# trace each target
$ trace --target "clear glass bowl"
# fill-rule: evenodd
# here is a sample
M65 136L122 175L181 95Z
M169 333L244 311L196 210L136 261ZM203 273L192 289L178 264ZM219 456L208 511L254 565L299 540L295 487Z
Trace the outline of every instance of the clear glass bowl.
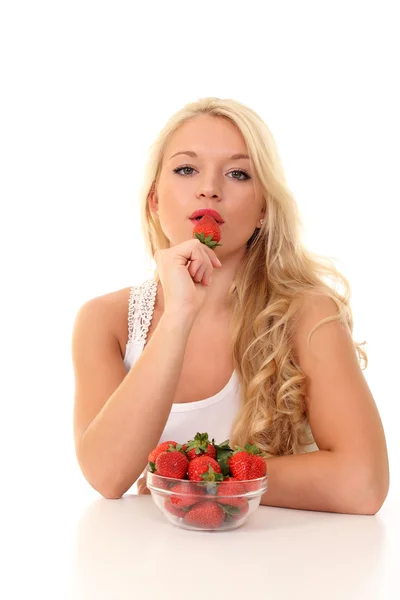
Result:
M173 479L153 474L147 467L146 478L147 486L156 505L171 524L187 529L201 531L224 531L238 528L243 525L260 504L261 496L267 491L268 476L252 480L229 482L199 482L186 479Z

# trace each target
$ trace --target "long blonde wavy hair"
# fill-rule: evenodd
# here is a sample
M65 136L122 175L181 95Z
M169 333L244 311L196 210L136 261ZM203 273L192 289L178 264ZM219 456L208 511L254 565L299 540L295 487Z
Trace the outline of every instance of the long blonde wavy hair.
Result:
M309 333L308 342L316 328L328 321L341 320L353 333L353 318L349 303L351 293L349 281L338 271L331 258L318 256L305 248L301 240L301 221L296 203L287 184L275 141L267 125L252 109L235 100L207 97L187 104L170 118L151 147L140 192L142 228L147 250L152 259L157 250L169 248L170 243L150 209L148 199L151 190L157 187L166 145L173 134L187 120L202 114L228 119L235 124L243 135L251 162L258 175L263 191L265 218L261 229L257 228L248 242L245 256L230 287L229 296L232 317L230 324L234 364L242 389L241 407L231 429L230 444L243 446L247 443L256 444L267 457L300 453L314 441L307 417L305 398L305 376L295 358L290 340L295 328L300 306L298 300L304 292L327 296L336 303L338 310L336 315L323 320ZM369 363L361 344L354 342L359 361L366 368ZM156 269L155 280L160 281ZM341 283L343 290L336 289Z

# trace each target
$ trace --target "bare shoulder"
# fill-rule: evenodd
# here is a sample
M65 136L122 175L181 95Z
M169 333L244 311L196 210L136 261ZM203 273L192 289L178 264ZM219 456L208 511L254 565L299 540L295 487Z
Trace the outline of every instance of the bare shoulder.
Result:
M352 346L353 344L350 330L346 321L340 315L338 306L334 300L327 295L317 294L311 292L302 294L297 300L298 312L296 316L294 331L294 345L296 350L305 356L309 353L308 342L310 342L310 349L312 349L312 345L311 341L314 334L329 339L336 335L340 336L342 342L344 338Z
M122 359L124 357L128 336L128 316L129 298L131 287L125 287L87 300L80 308L76 316L76 321L81 320L91 319L98 322L107 329L110 335L115 337L119 345Z

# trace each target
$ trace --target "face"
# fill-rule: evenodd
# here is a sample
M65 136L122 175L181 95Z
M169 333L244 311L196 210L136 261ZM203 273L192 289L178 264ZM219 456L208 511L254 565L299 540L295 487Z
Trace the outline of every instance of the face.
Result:
M211 208L217 211L223 219L224 223L220 225L222 246L215 249L217 255L222 256L245 249L246 243L253 233L255 228L260 226L260 218L264 218L261 186L248 158L230 158L236 154L248 154L243 136L233 123L222 118L201 115L184 123L173 135L166 146L157 190L149 196L150 207L153 212L157 211L161 226L172 247L191 238L195 223L189 219L194 211L203 208ZM184 154L174 154L188 150L195 153L197 157Z

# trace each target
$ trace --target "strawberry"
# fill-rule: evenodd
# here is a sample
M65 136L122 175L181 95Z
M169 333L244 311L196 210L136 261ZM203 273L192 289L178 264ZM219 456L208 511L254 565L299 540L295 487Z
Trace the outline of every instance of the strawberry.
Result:
M156 470L156 474L165 477L181 479L185 476L189 462L187 458L183 452L179 450L167 451L163 452L157 457L155 465Z
M158 473L155 473L151 474L151 483L155 488L169 490L171 485L174 483L170 481L161 476L160 477L156 474Z
M188 482L182 483L178 482L171 487L171 492L182 494L180 495L175 495L171 494L170 501L173 505L182 509L193 505L197 503L201 500L200 496L205 494L205 488L200 488L195 485Z
M174 448L177 446L177 442L173 441L165 441L160 444L155 448L151 451L148 457L148 462L152 462L155 463L157 458L160 453L170 448L171 444Z
M227 516L225 520L237 520L247 513L249 508L248 500L238 495L244 495L247 491L244 485L238 480L232 477L228 477L219 485L217 490L218 502L219 504L224 505L224 509Z
M256 445L246 444L245 449L243 449L237 446L236 450L228 460L229 467L233 476L238 479L241 480L257 479L265 476L267 472L267 465L263 454Z
M225 515L225 521L236 520L241 519L245 515L246 515L249 509L249 503L247 498L241 497L235 497L237 498L223 499L218 499L218 504L223 504L223 508Z
M242 482L238 480L233 477L228 477L218 485L218 495L223 496L227 496L245 494L246 490Z
M228 460L228 464L231 472L234 477L239 480L248 480L248 474L250 469L251 457L247 452L243 451L236 451Z
M199 527L211 528L216 529L220 527L224 521L225 515L224 510L215 502L208 501L199 503L192 507L186 512L183 520L185 523Z
M183 445L183 449L186 453L189 460L192 460L198 456L205 455L209 456L215 459L217 454L216 450L212 443L209 442L208 433L198 433L194 437L194 439Z
M166 510L175 516L182 518L186 514L185 511L184 511L179 508L175 506L170 502L169 498L166 498L164 502L164 506Z
M223 476L221 473L221 468L216 460L206 455L204 455L195 458L189 462L188 473L190 480L197 481L210 481L208 482L223 481Z
M204 244L213 249L217 246L221 246L223 245L218 243L221 238L221 234L219 226L215 219L209 215L204 215L196 224L193 230L192 237L200 240Z

